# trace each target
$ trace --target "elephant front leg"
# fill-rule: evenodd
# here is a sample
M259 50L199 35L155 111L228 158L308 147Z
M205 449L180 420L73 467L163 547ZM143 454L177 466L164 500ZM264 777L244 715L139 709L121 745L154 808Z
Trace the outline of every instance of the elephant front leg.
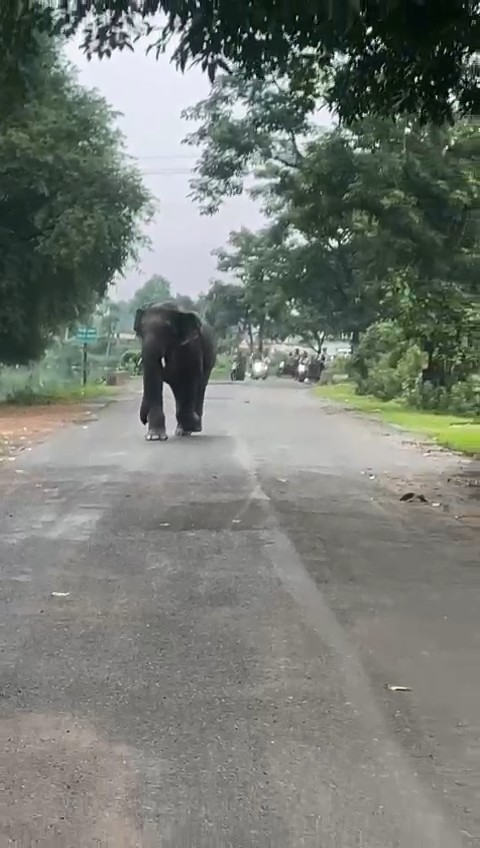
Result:
M166 441L168 437L166 433L165 416L162 408L161 412L158 408L154 408L154 410L150 411L148 417L148 425L147 432L145 437L147 441Z
M145 437L147 441L163 441L167 440L165 421L165 417L163 407L163 381L159 373L149 373L147 370L144 374L144 391L140 409L140 419L143 424L147 426L147 432Z

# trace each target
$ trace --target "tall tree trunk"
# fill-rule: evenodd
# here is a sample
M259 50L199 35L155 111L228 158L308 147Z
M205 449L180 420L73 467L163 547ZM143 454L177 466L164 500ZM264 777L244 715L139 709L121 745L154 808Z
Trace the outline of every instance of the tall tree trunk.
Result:
M247 319L247 330L249 342L249 346L250 354L252 354L254 350L254 345L253 332L252 325L249 319Z
M259 323L258 328L258 353L262 354L263 352L264 335L265 325L265 317L263 317Z

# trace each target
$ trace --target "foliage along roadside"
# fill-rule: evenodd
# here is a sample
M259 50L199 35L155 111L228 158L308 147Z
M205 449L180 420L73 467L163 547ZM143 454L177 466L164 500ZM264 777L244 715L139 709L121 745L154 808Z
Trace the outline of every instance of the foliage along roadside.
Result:
M92 399L115 396L116 388L97 382L83 386L77 381L58 382L54 381L41 384L36 384L26 379L22 381L17 381L9 386L0 386L0 406L17 406L15 407L73 403L81 403L87 400Z
M366 414L378 417L383 421L406 431L421 435L443 447L472 456L480 455L480 417L473 418L428 412L409 408L402 400L380 401L377 397L357 394L354 385L350 383L342 383L337 385L323 385L314 389L318 397L345 405Z
M58 45L44 39L26 59L31 73L31 79L23 100L0 111L0 175L2 186L0 202L0 363L25 363L39 358L53 337L74 320L81 320L106 293L115 276L137 255L137 249L144 242L140 228L152 211L150 197L143 185L140 174L127 160L121 135L115 125L116 116L102 98L78 84L73 70L62 57Z
M416 119L369 117L349 127L318 127L307 113L300 97L275 80L249 82L240 75L219 77L208 98L189 110L187 116L200 124L185 141L201 150L191 189L204 214L214 214L228 197L248 191L261 202L268 224L255 234L245 229L230 234L228 245L218 251L218 271L230 274L230 280L215 280L205 298L206 313L219 332L254 332L261 347L263 333L275 339L298 334L317 348L322 334L349 337L355 346L369 328L393 323L405 346L415 347L419 353L415 380L422 375L438 395L449 396L456 385L465 384L480 370L479 254L480 220L478 215L480 138L475 122L459 121L452 127L421 126Z

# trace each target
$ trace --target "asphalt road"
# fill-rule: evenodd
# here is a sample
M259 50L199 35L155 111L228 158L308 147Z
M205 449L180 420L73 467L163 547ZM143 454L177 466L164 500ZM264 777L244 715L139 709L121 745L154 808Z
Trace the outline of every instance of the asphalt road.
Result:
M0 470L0 846L191 848L453 848L480 845L480 580L478 533L429 505L404 505L384 482L429 473L447 462L406 445L400 437L319 404L306 387L272 381L265 384L215 385L209 388L204 435L147 444L137 417L138 391L94 415L89 425L74 425ZM391 691L387 685L405 685L412 691Z

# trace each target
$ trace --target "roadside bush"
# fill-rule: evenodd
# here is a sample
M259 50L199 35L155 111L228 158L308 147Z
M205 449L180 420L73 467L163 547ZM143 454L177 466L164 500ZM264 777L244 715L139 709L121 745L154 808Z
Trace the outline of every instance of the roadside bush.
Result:
M448 389L444 387L435 387L429 382L422 383L420 378L415 386L404 394L405 399L409 405L415 408L437 412L447 412L460 415L480 416L480 383L473 377L462 382L458 382Z
M30 367L20 366L0 367L0 403L5 403L22 405L45 404L52 403L56 401L68 401L83 397L87 395L94 396L101 393L106 371L106 365L92 362L89 371L89 379L86 389L82 384L82 375L81 366L73 366L65 370L59 366L56 356L48 355L43 361Z
M120 367L132 375L136 375L140 373L141 350L137 349L128 349L123 352L119 363Z
M419 348L407 341L400 327L393 321L375 323L364 333L348 364L348 372L356 387L359 394L371 394L382 400L387 401L413 390L423 365L423 355Z
M5 368L0 371L0 402L28 405L35 403L46 403L61 392L64 384L62 380L56 375L49 374L38 365L30 369L23 367L16 367Z
M360 381L357 388L359 394L372 394L382 400L387 401L399 396L402 391L402 378L397 369L391 367L382 360L378 365L372 367L369 371L368 378Z

